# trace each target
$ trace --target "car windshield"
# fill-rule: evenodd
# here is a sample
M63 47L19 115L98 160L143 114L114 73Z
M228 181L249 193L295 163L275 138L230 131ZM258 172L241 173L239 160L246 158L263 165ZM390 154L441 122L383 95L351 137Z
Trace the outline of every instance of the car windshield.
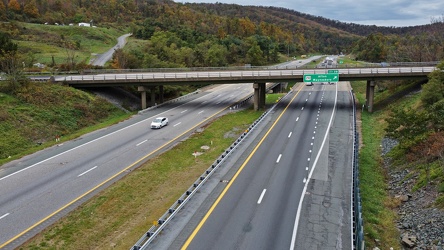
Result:
M154 120L154 122L159 123L161 123L162 119L160 118L158 118Z

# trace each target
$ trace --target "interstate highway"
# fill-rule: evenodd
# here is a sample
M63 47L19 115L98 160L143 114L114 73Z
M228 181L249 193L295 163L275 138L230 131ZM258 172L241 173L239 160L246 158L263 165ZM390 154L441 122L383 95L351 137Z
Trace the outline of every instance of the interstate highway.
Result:
M179 234L170 239L168 234L175 231L167 228L149 249L339 249L352 249L351 219L350 204L351 181L352 125L350 96L348 83L341 82L336 85L322 85L306 86L292 98L285 98L277 107L266 129L258 137L233 166L237 171L227 172L211 193L181 230ZM187 216L191 211L185 211L177 216Z
M92 195L155 153L165 150L174 140L191 131L212 117L222 112L225 108L253 92L252 84L242 84L240 85L222 85L206 90L195 99L190 101L186 100L180 105L173 107L169 105L150 111L143 115L138 115L129 120L108 128L85 135L75 140L59 144L59 145L1 166L0 171L0 249L13 249L77 206L83 202ZM159 130L150 130L150 123L157 116L164 116L169 118L169 125Z

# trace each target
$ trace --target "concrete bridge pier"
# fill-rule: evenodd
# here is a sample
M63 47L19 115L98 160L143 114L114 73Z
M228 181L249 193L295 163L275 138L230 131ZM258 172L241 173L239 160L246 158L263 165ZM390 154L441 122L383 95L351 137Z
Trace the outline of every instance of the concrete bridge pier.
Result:
M141 92L141 107L142 109L146 109L147 107L147 91L150 91L150 106L154 106L155 104L155 87L138 86L138 91Z
M164 87L163 85L159 85L159 103L163 103L164 101Z
M366 96L366 104L368 112L373 112L374 98L374 93L375 85L376 85L374 80L369 80L367 81Z
M150 97L151 95L150 101L150 105L151 107L156 105L155 98L155 87L151 87L149 88L150 90Z
M253 84L254 92L254 110L256 111L261 109L262 110L266 109L265 108L265 101L266 83L264 82L260 82L262 83L255 83Z
M146 90L144 86L138 86L138 91L141 92L141 106L142 110L147 108L146 97Z

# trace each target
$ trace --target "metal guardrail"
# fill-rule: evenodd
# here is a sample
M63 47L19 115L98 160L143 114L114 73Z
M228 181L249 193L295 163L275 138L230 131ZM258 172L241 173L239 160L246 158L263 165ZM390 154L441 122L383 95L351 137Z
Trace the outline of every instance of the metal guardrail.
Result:
M352 98L353 106L353 129L354 141L353 148L352 171L352 197L351 195L352 203L352 207L353 233L352 231L353 239L353 248L357 250L365 250L364 237L363 227L362 206L362 202L360 194L359 181L359 135L357 130L356 119L356 105L354 96L352 90L350 92Z
M157 225L151 226L149 230L143 234L143 236L132 246L131 250L141 250L146 249L149 245L163 229L173 218L185 205L200 188L223 163L227 158L238 146L263 119L273 110L276 105L276 103L271 109L263 113L245 132L241 134L239 138L227 148L211 166L189 187L185 193L181 195L179 199L157 220ZM230 108L231 109L236 109L242 106L251 101L253 96L251 95ZM275 85L273 85L269 88L271 88Z

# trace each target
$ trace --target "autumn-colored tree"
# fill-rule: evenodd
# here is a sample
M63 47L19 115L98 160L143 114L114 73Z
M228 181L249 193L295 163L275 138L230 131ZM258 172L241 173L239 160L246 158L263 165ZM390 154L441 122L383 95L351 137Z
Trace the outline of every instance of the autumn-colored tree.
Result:
M36 4L36 0L29 0L25 2L24 9L23 8L24 14L25 14L30 17L35 18L39 16L39 11Z
M6 20L6 7L3 2L4 1L0 1L0 20Z
M16 0L10 0L8 4L8 9L17 13L19 13L21 11L21 7L18 1Z

